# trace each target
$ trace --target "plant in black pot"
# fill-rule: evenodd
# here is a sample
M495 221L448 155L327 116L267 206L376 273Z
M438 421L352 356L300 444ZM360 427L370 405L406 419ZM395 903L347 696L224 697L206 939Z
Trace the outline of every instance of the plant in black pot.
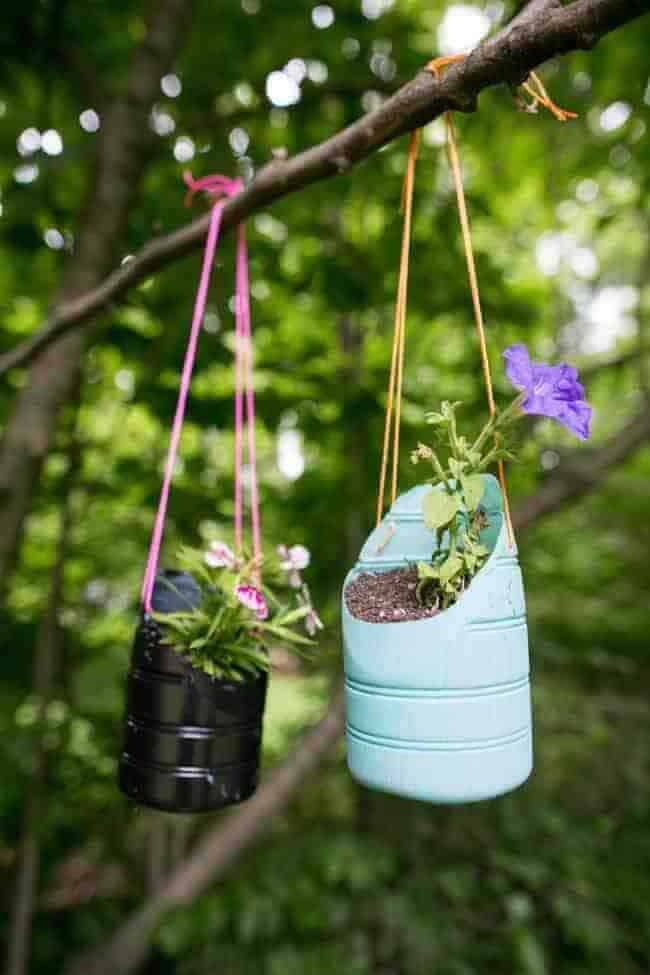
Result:
M173 812L201 812L244 800L254 792L258 775L263 716L271 648L281 646L301 653L308 650L322 624L314 608L301 572L309 563L309 552L302 546L278 546L277 558L264 560L239 557L223 542L212 542L206 550L182 547L177 554L178 570L158 573L149 612L144 612L136 634L129 677L125 743L120 762L120 788L137 803Z
M205 811L250 797L256 786L270 649L276 644L299 650L307 648L322 625L314 609L302 573L309 563L309 552L301 545L277 547L275 560L264 560L256 467L253 356L246 235L242 224L238 228L235 277L234 516L235 553L223 542L213 541L207 550L184 547L178 553L178 571L157 571L168 501L218 238L225 199L242 191L242 183L217 174L196 179L189 172L183 175L191 196L199 190L208 193L212 205L199 286L197 290L156 516L154 523L142 591L143 617L137 630L129 678L125 745L120 762L121 790L141 804L178 812ZM244 494L249 493L253 558L243 557ZM245 441L248 449L248 482L244 490L243 465Z

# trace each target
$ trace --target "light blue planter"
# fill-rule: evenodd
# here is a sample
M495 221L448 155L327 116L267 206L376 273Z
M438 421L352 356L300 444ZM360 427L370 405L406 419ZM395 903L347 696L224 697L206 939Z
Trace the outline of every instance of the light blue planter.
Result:
M342 615L344 644L348 764L353 777L368 787L435 803L464 803L498 796L524 783L532 769L532 728L525 598L516 549L511 550L503 517L501 492L495 478L486 474L483 504L490 521L481 538L493 552L458 603L432 619L395 623L369 623L350 616L343 599ZM378 528L368 538L345 584L359 571L382 571L429 559L435 544L433 534L423 523L420 501L430 486L419 486L399 497Z

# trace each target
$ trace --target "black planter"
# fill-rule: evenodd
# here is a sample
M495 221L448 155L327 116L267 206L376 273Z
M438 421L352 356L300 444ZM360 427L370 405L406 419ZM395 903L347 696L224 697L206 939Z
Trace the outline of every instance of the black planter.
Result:
M119 779L121 791L140 804L172 812L198 812L212 810L245 800L254 792L257 783L262 727L267 682L266 673L240 682L212 678L185 661L181 655L161 642L161 629L152 619L144 617L136 632L129 678L124 750L120 758ZM197 604L201 594L193 579L185 574L165 572L156 583L152 604L158 612L169 612Z

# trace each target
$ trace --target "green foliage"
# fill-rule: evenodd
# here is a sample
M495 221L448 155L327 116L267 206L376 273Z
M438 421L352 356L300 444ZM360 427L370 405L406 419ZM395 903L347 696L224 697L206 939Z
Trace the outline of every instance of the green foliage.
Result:
M456 493L450 494L432 490L425 497L422 504L425 522L431 530L436 531L447 526L456 517L461 505L461 500Z
M457 601L488 558L489 550L480 542L480 533L487 525L487 517L480 504L485 489L481 474L490 464L515 455L505 448L503 434L517 415L520 400L518 396L509 407L489 419L473 443L458 434L456 412L461 403L442 402L441 411L426 413L426 419L434 428L434 445L420 443L411 456L412 463L430 462L435 474L430 480L434 487L423 497L422 506L425 525L435 533L436 545L430 563L420 562L417 566L418 575L417 598L423 604L445 610ZM446 532L447 544L442 546Z
M456 809L433 808L369 793L350 782L342 747L221 881L161 926L149 971L158 975L348 975L528 975L537 966L562 975L647 975L650 925L648 579L650 452L646 447L617 466L595 492L518 535L528 605L534 674L536 771L529 785L503 800ZM76 434L83 458L71 491L72 518L57 625L62 670L45 732L48 765L39 825L41 856L30 975L63 971L75 955L106 942L153 888L152 865L171 867L184 845L171 827L162 857L151 840L158 818L130 808L115 788L125 686L139 590L199 267L196 253L155 273L88 331ZM264 739L267 765L282 759L325 704L322 691L339 667L338 612L341 584L373 522L371 499L378 472L401 230L399 203L407 146L402 138L353 169L281 200L249 221L259 469L265 537L302 539L315 555L310 587L328 625L305 678L272 672ZM506 87L486 90L475 113L456 118L491 359L512 341L526 341L536 356L572 355L589 370L596 448L639 406L646 356L630 355L642 340L650 309L647 263L650 175L647 17L585 51L559 59L541 71L553 97L580 117L562 126L549 117L518 113ZM331 3L335 23L317 30L308 5L252 0L226 4L195 2L186 45L174 64L183 92L157 100L176 130L151 136L149 166L134 200L116 262L203 211L203 202L186 211L181 172L242 174L329 137L434 55L447 0ZM121 85L145 6L132 0L85 4L5 0L0 64L1 348L5 352L43 320L75 247L80 205L92 181L99 133L82 130L78 116L90 107L99 113ZM463 401L462 432L472 442L484 423L485 401L454 199L438 121L424 127L415 191L402 423L403 443L417 443L423 411L435 400ZM46 614L74 423L70 406L46 465L3 617L0 663L1 851L6 933L35 741L31 658ZM232 238L222 241L198 354L166 528L167 565L182 540L222 537L232 522ZM513 507L564 472L573 443L555 424L530 422L518 464L507 470ZM295 106L272 106L265 95L266 77L295 58L310 68ZM15 142L28 127L61 132L63 154L20 156ZM29 373L15 369L0 390L0 422L4 423ZM188 850L213 821L173 821ZM604 129L600 116L616 102L631 109L626 122ZM278 463L279 454L297 440L304 471ZM172 150L183 135L195 143L195 159L179 163ZM400 490L416 482L407 454L400 459ZM43 241L49 227L65 235L65 248L55 251ZM32 183L17 182L16 169L39 166ZM243 156L232 149L239 128L250 140ZM497 406L511 393L495 374ZM491 17L500 4L479 4Z
M319 620L311 603L308 586L300 578L291 586L291 573L283 572L280 564L236 556L224 543L217 543L222 558L214 558L214 551L183 546L178 550L177 563L197 581L201 590L201 602L195 607L183 611L151 613L165 633L164 641L186 656L194 666L213 676L231 680L243 680L247 674L269 670L270 652L275 646L304 653L315 642L295 628L302 623L301 630L316 631L314 620ZM164 577L160 581L173 589L173 583Z

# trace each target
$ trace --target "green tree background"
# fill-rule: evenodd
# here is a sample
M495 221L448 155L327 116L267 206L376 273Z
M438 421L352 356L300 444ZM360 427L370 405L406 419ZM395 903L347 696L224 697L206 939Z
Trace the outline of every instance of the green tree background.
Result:
M644 19L607 38L595 50L548 63L542 74L557 101L580 117L562 126L549 115L521 113L506 86L482 94L478 113L457 118L497 395L507 397L499 350L524 340L538 357L566 357L582 366L595 412L593 441L580 449L550 422L532 424L522 462L508 471L512 499L528 526L519 539L529 605L536 730L536 768L530 783L511 796L473 807L437 808L370 793L350 781L341 741L220 881L158 922L143 971L181 975L331 975L472 975L483 972L641 975L650 966L650 897L648 597L649 367L650 24ZM36 861L30 964L13 972L59 972L83 951L103 945L137 906L148 901L217 817L171 817L132 809L116 790L116 771L126 674L142 573L198 270L195 252L143 281L97 320L47 454L1 617L0 755L2 766L0 857L7 942L17 927L16 907L30 902L14 883L26 855ZM249 220L263 520L267 539L308 545L314 555L310 581L328 629L314 664L273 674L265 731L265 762L269 768L285 756L322 712L340 669L337 611L342 580L373 520L401 228L399 201L407 148L404 137L348 173L286 198ZM114 263L188 221L181 171L250 175L262 165L320 141L371 108L445 45L468 44L512 14L511 3L450 4L441 0L331 0L331 6L252 0L214 4L196 0L184 44L163 79L151 112L144 171ZM74 258L80 203L96 173L94 155L110 98L126 84L129 57L145 31L140 3L8 2L0 37L1 351L12 349L43 321L65 264ZM416 483L408 458L422 431L422 413L444 398L463 400L465 425L476 430L486 409L453 193L438 120L425 127L416 183L403 422L402 488ZM233 245L230 236L221 244L170 507L166 551L232 519ZM34 377L21 367L8 372L0 401L0 419L8 423L16 396ZM581 497L537 519L530 501L560 484ZM625 451L631 418L641 433Z

